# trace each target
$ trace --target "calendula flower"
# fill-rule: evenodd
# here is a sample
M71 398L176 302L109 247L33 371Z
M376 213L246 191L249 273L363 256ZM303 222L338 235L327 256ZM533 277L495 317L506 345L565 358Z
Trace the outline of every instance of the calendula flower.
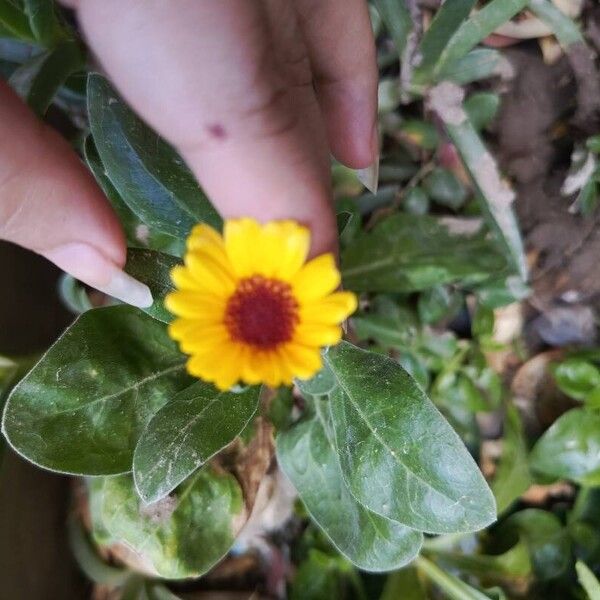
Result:
M166 306L178 318L169 325L170 336L179 342L182 351L190 356L186 367L192 375L214 383L219 388L226 391L239 381L249 384L265 383L271 386L290 384L294 378L309 379L322 368L321 348L338 343L342 335L341 323L356 309L357 301L354 293L335 291L340 283L340 275L332 254L325 254L306 262L310 244L310 230L292 221L277 221L262 225L249 218L226 221L223 235L203 224L196 226L188 239L184 265L173 268L172 278L177 290L166 297Z

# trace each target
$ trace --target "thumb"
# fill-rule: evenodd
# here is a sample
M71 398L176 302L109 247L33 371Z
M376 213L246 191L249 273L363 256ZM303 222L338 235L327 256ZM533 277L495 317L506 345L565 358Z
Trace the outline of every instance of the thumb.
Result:
M125 240L117 218L90 175L67 144L60 136L40 122L4 83L0 81L0 239L10 241L41 254L84 283L130 304L141 307L149 306L153 301L148 287L123 272L126 257Z

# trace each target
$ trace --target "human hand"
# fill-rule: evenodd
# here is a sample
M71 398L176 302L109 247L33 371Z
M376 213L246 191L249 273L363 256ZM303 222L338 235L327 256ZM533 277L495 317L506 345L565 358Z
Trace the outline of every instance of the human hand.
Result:
M376 128L377 66L367 7L365 0L179 0L175 3L162 0L64 0L76 10L84 35L110 78L133 108L180 152L223 217L251 216L261 221L290 218L310 226L313 238L312 254L336 249L335 220L330 201L329 151L352 168L366 168L377 159L378 146ZM149 290L122 272L126 253L123 235L116 216L84 167L59 136L38 122L4 84L0 86L0 237L39 252L82 281L130 303L142 306L149 304Z

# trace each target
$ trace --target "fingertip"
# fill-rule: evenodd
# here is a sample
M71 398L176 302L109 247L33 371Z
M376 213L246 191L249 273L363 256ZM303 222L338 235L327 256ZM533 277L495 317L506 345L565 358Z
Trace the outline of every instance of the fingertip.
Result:
M379 149L377 126L377 103L367 89L353 89L351 85L341 83L322 86L318 88L319 99L325 119L330 148L335 158L348 167L355 169L361 169L370 166L377 156Z
M69 242L44 251L40 253L60 268L82 282L123 302L139 308L146 308L152 305L153 299L149 288L123 271L120 265L113 263L103 252L91 245L83 242Z

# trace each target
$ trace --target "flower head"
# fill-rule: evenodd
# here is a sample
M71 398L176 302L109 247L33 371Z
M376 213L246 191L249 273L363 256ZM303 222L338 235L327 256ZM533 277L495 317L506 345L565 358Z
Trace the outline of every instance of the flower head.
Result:
M277 221L262 225L250 218L226 221L223 236L204 224L196 226L188 239L184 265L173 268L172 278L177 290L166 297L166 307L178 317L169 327L170 336L179 342L182 351L190 355L187 365L188 371L193 375L212 382L221 389L228 389L239 381L249 384L265 383L271 386L291 383L294 378L309 379L322 367L320 348L338 343L342 335L341 324L356 308L357 302L354 293L335 291L340 283L340 275L332 254L325 254L306 262L310 244L310 230L292 221Z

